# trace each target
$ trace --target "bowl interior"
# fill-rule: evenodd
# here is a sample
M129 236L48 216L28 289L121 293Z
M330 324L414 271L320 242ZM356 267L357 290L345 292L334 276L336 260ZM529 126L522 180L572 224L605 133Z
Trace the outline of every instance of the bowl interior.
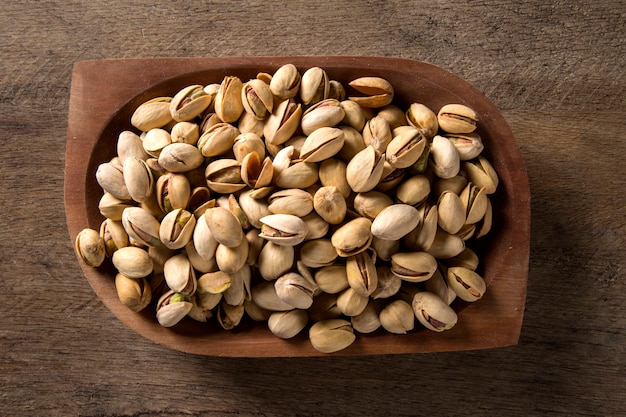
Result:
M187 58L89 61L76 64L73 74L66 154L65 198L68 227L72 240L83 227L98 229L103 219L97 206L102 192L94 177L99 164L108 161L115 155L117 136L124 130L137 131L130 124L130 116L139 104L157 96L171 96L186 85L219 83L225 75L236 75L244 81L255 77L261 71L271 73L284 63L293 62L301 72L313 66L323 67L332 79L347 83L356 78L369 75L385 77L393 85L395 92L394 104L406 109L413 102L423 103L436 112L446 103L463 103L476 110L480 119L478 131L485 145L484 153L499 174L500 183L497 192L490 196L494 211L493 227L489 235L473 241L470 247L478 253L481 261L480 270L488 285L487 294L473 305L456 300L453 306L459 315L459 322L454 329L440 334L421 329L401 336L378 331L367 335L358 334L356 343L336 355L398 353L474 349L509 345L517 342L522 321L527 276L530 216L528 182L522 158L512 133L502 115L484 95L465 81L442 69L422 62L389 58L353 57L255 57L249 58ZM208 324L187 319L173 328L165 329L155 321L153 306L135 314L120 303L114 288L114 269L108 264L97 269L81 266L89 282L106 306L121 320L140 334L156 342L175 349L206 355L239 356L301 356L320 355L308 342L306 331L291 340L282 340L271 334L264 324L247 321L232 331L223 331L212 319Z

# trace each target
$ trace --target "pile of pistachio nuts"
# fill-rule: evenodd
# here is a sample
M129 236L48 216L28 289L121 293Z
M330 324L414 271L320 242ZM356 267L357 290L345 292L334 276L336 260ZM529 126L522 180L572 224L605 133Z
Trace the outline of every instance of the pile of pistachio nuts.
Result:
M451 329L457 322L457 314L450 305L457 297L469 303L481 299L486 289L485 281L476 271L480 260L468 244L490 232L493 213L489 197L498 186L498 175L482 153L483 143L476 131L478 116L468 105L452 103L434 110L416 101L404 109L394 103L394 88L384 77L364 76L343 85L317 66L301 72L290 63L271 73L261 72L250 81L227 75L219 83L188 86L168 97L156 97L138 106L130 121L136 132L125 130L117 138L117 156L97 166L96 179L104 191L98 207L105 219L98 231L86 228L75 239L75 249L82 262L96 268L108 259L118 271L114 282L121 302L135 312L152 307L161 326L171 327L183 320L216 321L224 330L233 329L243 321L263 322L276 337L288 339L307 329L312 347L325 354L343 349L354 343L357 333L371 333L380 328L399 335L412 331L417 323L435 333Z

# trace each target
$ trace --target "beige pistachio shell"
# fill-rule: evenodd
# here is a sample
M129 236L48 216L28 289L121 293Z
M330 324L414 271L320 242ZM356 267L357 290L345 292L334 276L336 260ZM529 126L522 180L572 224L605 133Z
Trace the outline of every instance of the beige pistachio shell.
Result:
M230 247L236 247L240 245L244 237L243 230L239 221L235 215L227 209L220 207L215 207L207 210L204 215L207 225L216 241L223 245Z
M287 99L295 97L298 93L301 83L301 76L294 64L284 64L276 70L271 79L269 87L273 95L281 99Z
M204 87L200 85L190 85L179 91L172 99L170 103L170 112L173 119L177 121L188 121L199 115L209 107L213 101L213 97L209 95L204 91Z
M363 251L355 255L348 257L346 261L346 273L349 286L358 294L367 297L371 295L376 289L378 285L378 279L376 266L373 258L365 251Z
M234 306L227 303L222 300L218 307L216 314L216 318L221 327L225 330L231 330L240 324L245 312L243 305L238 305Z
M455 147L449 140L442 136L436 135L433 139L430 148L430 167L437 176L445 179L454 177L459 173L460 167L460 157Z
M178 173L183 173L191 171L201 166L204 161L203 155L196 146L186 143L172 143L164 147L161 151L158 157L158 164L164 169L169 172Z
M444 135L454 146L459 154L460 160L463 161L470 160L477 157L483 151L484 147L480 136L477 133L473 132L471 133L447 133Z
M127 201L131 199L131 197L125 182L122 167L118 164L111 162L106 162L99 165L96 171L96 180L100 186L104 191L121 200Z
M330 82L327 74L325 70L319 67L311 67L304 72L301 77L301 83L299 91L300 98L303 104L307 105L319 102L325 99L329 96L330 88Z
M302 131L305 135L309 135L316 130L323 127L332 127L337 125L343 120L345 113L339 101L331 98L320 101L311 106L303 113L301 121L301 127Z
M469 183L464 189L459 196L466 213L466 217L465 224L475 224L483 218L487 209L489 203L485 188L478 187L472 183Z
M412 306L415 316L422 325L431 330L438 332L451 329L456 324L458 319L455 311L443 300L435 294L428 292L419 292L413 297Z
M333 264L338 256L336 251L330 240L325 238L310 240L302 244L300 251L300 259L304 265L310 268L319 268L324 266L328 266Z
M347 204L345 199L337 187L333 186L321 186L315 193L313 197L313 207L316 213L325 220L328 224L340 224L345 218L347 211Z
M159 155L163 148L172 143L171 136L170 132L168 130L159 128L155 128L146 132L145 136L143 136L142 143L143 147L147 154L153 157L158 158Z
M373 236L388 240L398 240L407 234L417 226L420 220L420 217L417 209L411 205L398 203L385 207L375 218L372 223L371 232Z
M314 323L309 330L309 338L312 345L315 349L323 353L333 353L344 349L351 345L356 339L352 326L347 320L339 319L328 319Z
M328 223L315 212L312 212L302 218L307 228L307 232L305 240L311 240L321 238L327 234L330 227Z
M392 139L385 150L386 159L389 164L395 168L407 168L416 163L424 151L427 143L426 137L416 128L408 128L403 131Z
M379 191L369 191L367 192L359 193L355 196L353 204L354 208L360 215L373 221L383 209L393 204L393 200L386 194Z
M117 273L115 279L115 285L119 300L126 306L134 312L138 312L146 308L152 299L152 295L150 285L145 278L141 278L137 279L128 277L123 274Z
M364 96L350 96L349 99L357 102L360 106L365 107L377 108L386 106L392 102L394 95L394 91L392 85L386 80L380 77L363 77L353 80L348 85L360 93Z
M158 300L156 316L157 320L162 327L172 327L179 323L190 312L193 307L193 303L191 302L189 297L178 293L172 290L166 293Z
M342 123L355 129L361 132L365 124L365 118L364 113L361 107L355 102L351 100L344 100L339 103L344 111L344 117Z
M443 131L451 133L468 133L473 132L476 128L478 120L478 116L474 110L467 106L460 104L447 104L440 109L437 115L439 126Z
M262 226L260 219L271 214L267 202L264 200L258 199L253 197L253 192L249 190L245 190L239 196L239 205L245 214L251 226L259 230Z
M379 109L376 116L380 116L386 119L392 131L400 126L404 126L408 124L403 110L397 106L392 104L389 104Z
M438 123L437 116L430 108L420 103L412 103L406 113L407 122L412 126L417 128L429 139L433 137L437 132L439 127Z
M357 315L363 312L369 301L369 297L359 294L353 287L349 287L337 296L337 307L344 315L349 317Z
M350 161L347 166L346 173L347 181L354 192L365 192L373 190L382 178L385 159L383 155L375 150L374 147L370 145L355 155Z
M355 255L367 249L369 246L373 238L371 231L371 221L365 217L360 217L347 222L334 232L331 238L332 245L334 246L339 256L346 257Z
M401 243L400 240L389 240L376 237L373 237L370 248L371 247L376 254L377 259L388 261L391 259L391 256L399 251Z
M424 284L424 289L429 292L433 293L440 297L445 302L449 305L456 299L457 295L449 286L446 279L443 274L442 268L438 268L434 275L428 280Z
M259 219L262 224L260 236L267 240L280 245L295 246L302 242L306 237L308 230L303 220L296 216L288 214L272 214Z
M121 220L123 211L129 207L133 207L133 203L128 200L121 200L111 194L105 191L98 203L98 208L100 213L106 218L117 221Z
M112 262L117 271L131 278L140 278L148 276L153 270L153 262L146 250L136 247L128 246L117 250L112 257Z
M303 162L297 162L280 171L275 177L274 184L279 187L284 188L308 188L317 182L319 178L318 167L317 163Z
M216 250L215 257L219 269L227 273L234 273L243 268L247 261L248 257L248 241L243 238L237 246L229 246L222 244L218 245Z
M210 190L220 194L227 194L234 193L243 189L246 185L243 181L241 175L241 164L234 159L223 158L225 159L218 159L208 164L205 170L205 176L207 184Z
M199 125L196 123L186 121L176 123L172 128L170 133L171 139L173 143L184 143L192 145L196 145L200 135Z
M366 146L362 135L360 131L350 126L343 125L339 125L338 128L344 132L344 145L341 149L336 156L346 164L359 152L363 150Z
M237 76L225 76L216 95L214 105L216 114L223 122L230 123L236 122L244 111L244 107L242 101L242 91L243 83Z
M170 110L171 97L156 97L138 106L131 117L131 124L141 131L147 131L153 128L159 128L166 125L172 121Z
M411 305L403 300L394 300L385 306L380 312L379 319L381 324L384 329L391 333L398 334L405 334L412 330L414 327L415 316Z
M87 265L93 267L99 267L103 262L106 255L105 242L98 232L93 229L87 228L78 233L75 239L75 250L78 257Z
M191 187L189 181L185 175L180 173L168 173L159 177L156 184L156 194L158 206L165 213L169 212L175 209L185 209L189 202L191 195Z
M485 189L486 194L492 194L495 192L499 182L498 176L495 170L489 161L484 156L477 156L479 157L463 163L463 169L467 174L469 180L477 186Z
M257 153L259 160L264 160L266 155L265 144L262 138L258 134L251 132L245 133L241 132L235 139L232 149L236 160L241 163L246 155L253 152Z
M259 308L269 311L286 311L293 310L294 307L281 299L278 295L273 280L272 282L264 281L251 288L251 299Z
M293 310L285 312L273 312L267 320L269 330L276 336L285 339L289 339L295 336L305 328L309 320L308 315L305 310Z
M273 97L268 84L258 79L252 79L242 85L241 94L241 100L245 111L258 120L262 120L272 112L273 108Z
M377 115L366 122L362 134L365 145L369 146L371 145L374 149L380 153L384 153L388 145L393 138L393 135L387 119L382 116Z
M371 333L377 330L381 325L379 317L380 312L383 307L383 302L380 300L370 300L364 310L360 314L351 317L351 326L358 332L364 334Z
M116 145L117 155L122 165L128 157L135 157L142 160L147 160L149 156L144 150L141 138L135 133L127 130L120 132Z
M310 307L313 301L313 295L316 290L316 284L311 282L299 274L291 272L279 277L274 283L277 296L286 303L298 309L306 309Z
M159 236L160 223L156 218L145 209L138 207L127 207L122 214L122 224L129 237L133 239L141 244L149 246L157 246L161 244Z
M443 230L451 234L456 234L466 222L466 217L465 212L466 210L460 197L452 192L448 191L444 191L440 196L437 204L438 208L438 224Z
M415 206L420 204L427 199L431 191L430 180L425 175L414 175L402 181L398 186L396 190L396 198L403 203Z
M197 291L203 293L220 294L227 290L231 286L232 280L231 275L226 273L223 271L216 271L203 274L197 280Z
M341 292L349 286L345 265L334 265L322 267L315 272L314 279L320 289L324 292L330 294L336 294Z
M437 261L433 256L425 252L399 252L391 256L391 272L403 280L410 282L422 282L427 280L433 276L437 268Z
M312 131L305 140L300 151L300 158L306 162L321 162L333 156L342 149L344 142L344 134L342 130L334 127L321 127Z
M207 157L219 156L225 154L233 148L235 141L241 133L238 128L229 123L221 122L213 125L204 131L197 142L197 147L201 153L202 156Z
M465 248L465 243L461 237L448 233L438 227L435 236L430 247L425 250L436 258L445 259L459 255Z
M417 226L402 239L403 242L409 249L417 251L426 251L431 245L435 238L438 227L438 213L437 206L426 203L418 210L421 221Z
M267 144L276 145L280 145L286 142L296 131L299 127L302 115L302 108L301 104L292 99L286 99L274 107L274 111L267 119L263 128L263 134Z
M301 189L292 188L288 189L280 190L270 195L268 199L269 206L268 207L269 211L274 214L291 214L299 217L303 217L310 213L313 209L313 196L308 192Z
M99 233L104 243L106 256L111 257L114 252L118 249L129 245L129 238L120 221L116 221L108 218L101 223Z
M446 280L449 286L457 295L457 296L465 301L472 302L479 300L484 294L486 290L486 284L483 278L477 273L470 269L462 267L452 267L447 270Z
M320 163L319 170L319 179L322 186L332 186L336 187L344 198L348 198L352 191L346 179L346 173L347 165L341 160L334 158L328 158Z
M167 284L169 288L179 293L186 295L192 295L196 292L197 286L197 282L195 272L188 257L184 254L180 253L171 257L164 263L163 272Z
M243 158L241 162L241 180L247 185L252 188L260 188L265 187L271 184L274 175L272 160L267 156L262 162L259 155L256 151L252 151Z
M191 212L181 209L175 209L167 214L162 220L160 225L159 234L160 239L163 244L170 249L181 249L188 243L191 241L196 224L196 219Z
M390 266L385 265L381 265L376 268L377 272L378 284L375 290L370 294L372 299L383 299L391 297L397 294L402 285L402 279L396 275L392 273Z
M295 259L295 255L293 246L280 245L270 241L265 243L259 254L258 263L259 272L264 279L269 281L277 279L292 269Z
M252 273L250 268L248 265L244 265L243 267L234 273L230 274L231 278L231 285L223 292L224 300L227 304L234 305L242 305L247 300L251 298L250 292L251 288Z

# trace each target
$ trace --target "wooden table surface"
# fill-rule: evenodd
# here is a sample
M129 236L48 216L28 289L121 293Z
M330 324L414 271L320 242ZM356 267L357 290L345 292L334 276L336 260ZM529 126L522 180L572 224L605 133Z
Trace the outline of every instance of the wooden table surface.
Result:
M246 2L212 1L25 1L4 3L0 10L0 157L0 317L0 416L273 416L424 415L447 416L626 416L626 251L625 166L622 159L626 153L626 3L615 0L554 2L536 1L417 2L389 1ZM63 203L64 158L71 73L74 62L90 59L148 57L270 55L385 55L426 61L456 73L483 91L502 111L517 139L528 170L532 200L531 248L525 317L518 346L456 353L276 359L236 359L196 356L169 350L139 336L116 319L98 299L83 276L67 232Z

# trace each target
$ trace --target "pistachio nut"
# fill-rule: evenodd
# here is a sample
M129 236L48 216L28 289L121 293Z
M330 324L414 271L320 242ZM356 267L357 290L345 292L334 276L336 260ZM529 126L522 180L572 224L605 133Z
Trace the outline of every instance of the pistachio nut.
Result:
M161 151L158 157L158 161L159 165L169 172L176 173L185 173L193 170L201 166L204 161L204 158L200 151L196 146L186 143L173 143L164 147Z
M380 311L379 318L381 324L384 329L391 333L398 334L405 334L414 328L414 324L415 318L412 307L411 305L403 300L394 300L388 304Z
M191 85L184 88L174 95L170 103L170 112L173 119L177 121L187 121L191 120L206 110L213 101L213 97L205 92L203 86L199 85Z
M445 265L448 267L463 267L474 271L478 268L479 262L478 254L467 246L461 253L456 256L446 259L445 260Z
M487 203L487 207L484 215L482 219L477 223L476 227L475 238L479 238L487 234L490 230L492 226L493 211L491 202L488 198Z
M457 296L455 292L450 288L444 275L447 271L442 271L442 268L438 268L434 275L428 280L424 284L424 289L429 292L433 293L437 295L449 305L455 300Z
M402 285L402 279L396 275L392 273L390 266L385 265L381 265L376 267L378 282L376 289L370 294L372 299L383 299L391 297L397 294Z
M242 85L241 96L241 100L245 111L250 114L255 118L262 121L267 115L271 114L273 107L273 97L268 84L258 79L252 79Z
M457 314L446 302L436 295L432 293L423 291L425 292L419 292L413 297L412 306L415 316L422 325L433 331L440 332L451 329L457 322Z
M431 191L431 187L429 179L423 175L415 175L401 181L396 190L396 198L402 203L414 206L419 205L427 199Z
M234 159L218 159L208 164L205 171L206 182L209 189L217 193L224 194L233 193L243 189L246 185L243 181L241 175L241 164Z
M118 272L123 274L131 278L142 278L148 276L153 270L153 263L147 251L141 248L129 246L117 250L112 256L112 262Z
M347 165L346 174L347 181L354 192L364 192L371 191L379 182L382 178L385 158L383 154L375 150L374 146L370 145L356 154Z
M147 160L149 156L143 147L142 139L135 133L127 130L120 132L116 145L117 155L122 165L129 156L137 157L138 159Z
M360 314L351 317L351 324L354 330L363 334L371 333L377 330L381 325L379 317L380 312L383 307L383 304L381 300L370 300L364 310Z
M249 318L256 322L267 322L272 312L267 310L260 307L251 299L246 299L243 304L245 312Z
M262 226L260 219L263 217L271 214L267 202L264 200L258 199L253 197L253 191L249 190L245 190L239 196L239 205L245 214L251 226L259 230Z
M443 230L451 234L456 234L466 222L466 218L465 209L460 197L452 192L448 191L444 191L440 196L437 204L438 208L438 224Z
M316 284L312 283L299 274L291 272L279 277L274 283L277 296L286 303L298 309L306 309L310 307L313 301L313 295L316 290Z
M342 100L340 104L344 112L344 117L342 123L355 129L358 131L362 131L365 124L365 117L362 108L355 102L351 100Z
M331 237L331 241L338 255L343 257L347 257L355 255L367 249L370 245L373 238L371 231L372 222L368 219L363 217L361 217L348 221L335 231Z
M313 207L316 213L329 224L340 224L345 218L347 211L347 205L345 199L337 187L333 186L321 186L315 193L313 197Z
M425 137L429 139L435 136L439 128L437 116L432 110L423 104L419 103L412 103L406 113L406 119L408 123L421 131Z
M308 230L303 220L296 216L288 214L272 214L259 219L262 224L261 231L259 235L265 239L280 245L295 246L302 242L305 238Z
M309 320L308 315L305 310L293 310L285 312L272 312L267 321L269 330L276 336L285 339L289 339L295 336L305 328Z
M433 139L430 148L430 163L429 165L435 174L440 178L451 178L457 175L460 169L460 160L459 155L455 147L449 140L442 136L436 135Z
M176 123L172 128L170 132L171 139L173 143L184 143L192 145L196 145L200 134L199 125L196 123L186 121Z
M300 217L306 216L308 214L313 210L313 198L309 192L303 190L291 188L278 191L270 195L268 199L269 206L268 207L269 211L274 214L291 214Z
M238 326L242 319L245 311L243 305L238 305L234 306L226 303L223 300L218 306L216 316L217 320L221 327L225 330L231 330L237 326Z
M421 222L410 232L402 239L404 244L411 250L418 251L427 250L432 244L438 229L438 213L437 206L426 203L419 208Z
M337 296L337 308L345 315L351 317L359 314L363 312L369 301L369 297L359 294L353 287L349 287Z
M158 301L157 304L156 318L160 325L164 327L172 327L179 323L190 312L193 307L193 304L190 297L171 290L163 295Z
M187 207L191 194L191 187L189 181L185 175L180 173L168 173L159 177L156 184L156 192L157 202L162 211L165 213L169 212L175 209L184 209Z
M295 97L298 93L301 83L301 76L294 64L285 64L278 68L273 75L269 84L269 87L273 95L281 99L289 99Z
M319 321L313 324L309 330L309 338L312 345L315 349L323 353L333 353L344 349L350 346L356 339L352 326L347 320L339 319L329 319Z
M334 264L335 265L325 266L320 268L315 272L314 279L319 288L324 292L330 294L337 294L349 287L347 273L345 266Z
M252 188L260 188L268 186L272 181L274 173L273 172L273 165L270 157L266 157L262 162L259 155L256 151L252 151L243 158L241 162L241 180L247 185Z
M348 198L350 195L352 190L347 182L346 175L346 171L347 165L341 160L334 158L328 158L320 163L319 170L319 180L322 186L332 186L336 187L344 198Z
M430 247L425 250L436 258L445 259L459 255L465 248L465 243L461 237L446 232L440 228L438 228L435 234L435 236Z
M375 190L383 192L389 192L395 189L399 183L403 180L406 173L404 169L400 169L392 166L386 159L383 166L383 173L379 182L376 186Z
M311 186L317 182L319 178L319 172L317 163L303 162L297 162L280 171L275 177L274 182L276 186L283 188L306 188Z
M259 254L258 263L259 272L264 279L270 281L277 279L292 269L295 259L295 255L293 246L280 245L270 241L265 243Z
M362 296L368 297L376 290L378 283L377 269L373 258L365 251L363 251L355 255L348 257L346 261L346 273L349 286L358 294Z
M215 207L207 210L204 215L205 220L211 233L216 241L221 244L230 247L235 247L239 246L244 238L243 230L239 221L233 213L227 209L222 207Z
M255 228L251 228L245 235L245 238L248 242L249 247L247 265L259 267L258 260L260 253L266 242L263 238L259 236L259 230Z
M376 217L384 208L392 205L393 201L387 194L377 191L360 192L355 196L353 205L358 214L373 221Z
M468 302L473 302L479 300L484 294L486 290L486 284L483 278L473 270L462 267L450 267L447 271L446 279L449 286L457 295L460 298Z
M475 130L478 120L478 116L475 111L467 106L460 104L447 104L440 109L437 115L439 126L443 131L450 133L470 133Z
M163 148L172 143L170 131L169 133L166 129L158 128L148 130L143 137L142 142L143 147L146 153L151 156L157 158Z
M301 126L302 131L305 135L309 135L319 128L326 127L332 127L338 125L343 120L345 113L339 101L331 98L320 101L314 104L305 111L304 112L301 119Z
M359 131L352 127L344 125L340 125L337 127L344 132L344 145L340 151L336 156L345 163L347 164L355 155L366 147L362 134Z
M303 104L308 105L319 102L325 99L329 96L330 82L326 71L319 67L311 67L304 72L301 77L301 83L299 91L300 97Z
M359 93L363 94L363 96L352 96L348 98L354 101L363 107L375 108L384 107L392 102L394 95L394 91L392 85L386 80L380 77L361 77L349 82L349 86L351 87Z
M320 162L331 157L340 151L344 143L344 134L342 130L334 127L320 127L309 134L302 146L300 153L300 158L305 162Z
M484 146L480 137L477 133L474 132L470 133L447 133L443 135L445 137L453 144L459 154L460 160L463 161L470 160L477 157L483 150Z
M171 257L164 263L163 272L166 282L169 288L179 293L186 295L192 295L196 292L197 286L197 281L194 269L191 264L188 257L184 254L180 253Z
M467 174L469 180L477 186L485 189L486 194L492 194L495 192L499 182L498 176L495 170L489 161L481 155L474 159L463 163L463 169Z
M216 261L214 256L208 259L201 256L197 251L192 240L183 248L185 249L181 252L186 254L190 261L192 265L198 272L202 273L206 273L214 271L218 269Z
M372 235L379 238L389 240L396 240L401 238L407 234L417 226L420 221L420 217L417 209L411 205L399 203L388 206L381 210L379 214L375 217L372 223L371 230Z
M392 254L391 267L391 272L403 280L410 282L422 282L427 280L433 276L437 268L437 261L431 254L424 252L399 252L393 255Z
M344 101L346 97L346 93L342 83L336 80L330 80L329 83L329 91L328 98L334 98L340 101Z
M193 214L183 209L175 209L167 214L162 220L160 225L159 234L160 239L163 244L170 249L181 249L191 240L196 226L196 219Z
M405 113L402 109L395 105L390 104L378 109L377 116L380 116L387 120L389 126L392 131L397 128L401 126L406 126L407 124Z
M232 305L242 305L247 300L251 298L251 287L252 273L250 267L246 264L237 271L231 274L231 285L224 291L223 296L225 303Z
M433 189L434 195L438 198L443 192L447 190L452 192L455 194L460 195L461 193L468 183L467 179L464 174L465 173L460 172L459 174L453 177L446 179L439 179L435 181Z
M274 284L276 282L262 281L251 288L251 299L259 308L269 311L287 311L295 309L292 305L284 301L277 295L277 291Z
M251 152L255 152L258 154L259 160L264 160L266 155L265 145L262 138L258 134L251 132L244 133L242 131L235 139L232 149L236 160L241 163L245 156Z
M225 154L233 148L235 141L241 133L236 127L229 123L221 122L213 125L204 131L197 141L197 148L201 151L202 156L209 157L217 156Z
M280 145L286 142L295 132L299 126L302 115L302 108L301 104L292 99L286 99L275 106L273 111L266 121L263 128L263 134L267 144L276 145Z
M385 152L387 162L395 168L407 168L416 163L424 151L427 143L426 137L416 128L409 128L403 130L400 134L394 137L389 143Z
M376 254L377 259L380 259L384 261L389 261L394 253L396 253L399 251L401 244L400 240L389 240L380 238L374 236L371 243L371 247Z
M329 224L314 211L301 218L303 219L307 229L305 240L311 240L320 238L325 237L329 229Z
M244 112L236 124L236 126L241 133L241 134L245 134L252 133L260 137L263 136L263 132L266 119L262 120L257 119L252 115L246 111Z
M131 116L131 124L141 131L147 131L153 128L159 128L166 125L172 121L170 110L171 97L157 97L140 104Z
M232 280L231 275L226 273L222 271L216 271L203 274L197 280L197 292L202 293L221 294L225 291L231 286Z
M470 182L461 193L459 197L466 213L466 217L465 224L475 224L483 218L487 209L488 202L488 198L484 188L477 187L477 186Z
M138 207L127 207L122 214L122 224L129 237L143 245L152 246L157 246L161 244L159 233L160 223L156 218L145 209Z
M99 233L104 243L105 251L106 256L111 257L114 252L118 249L129 245L129 238L120 221L116 221L108 218L101 223ZM98 265L89 265L93 267Z
M308 242L303 243L300 249L300 258L303 264L310 268L318 268L331 265L334 263L338 255L330 240L331 239L321 238L307 241Z
M78 257L88 266L97 267L101 265L105 259L106 253L105 241L95 229L85 228L75 237L75 250Z
M236 122L244 111L244 107L242 101L242 91L243 83L237 76L225 76L215 97L214 105L216 114L223 122L230 123Z
M375 116L366 122L362 132L364 142L366 146L373 146L375 150L381 153L384 153L388 145L392 141L393 137L389 123L383 116Z
M122 170L122 166L111 162L106 162L99 165L96 171L96 180L102 189L116 198L120 200L127 201L131 199L131 197L125 182Z
M138 312L147 307L151 300L152 295L150 285L145 278L141 278L137 279L128 277L121 273L117 273L115 279L115 285L119 300L123 304L133 311Z
M219 269L227 273L235 273L245 266L248 258L248 241L242 238L240 242L237 246L230 246L222 244L219 244L216 250L215 257Z

